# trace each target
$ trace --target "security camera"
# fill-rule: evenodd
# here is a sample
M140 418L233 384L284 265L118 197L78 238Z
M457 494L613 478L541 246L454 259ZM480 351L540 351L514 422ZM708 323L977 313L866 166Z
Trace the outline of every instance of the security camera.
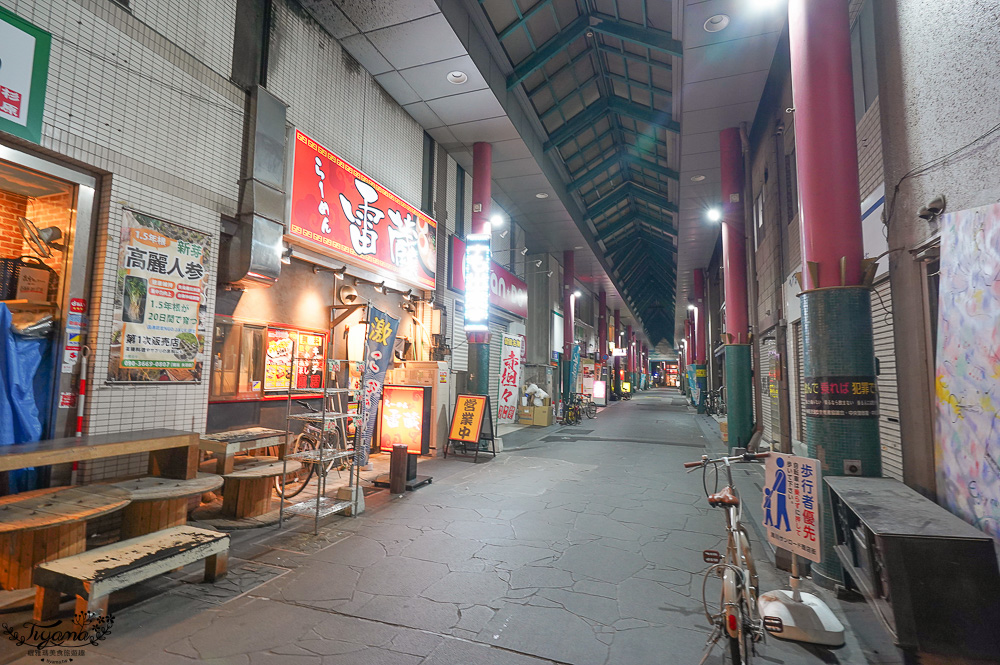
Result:
M941 214L944 210L946 206L946 199L943 194L939 194L934 197L918 212L918 216L923 219L928 220Z

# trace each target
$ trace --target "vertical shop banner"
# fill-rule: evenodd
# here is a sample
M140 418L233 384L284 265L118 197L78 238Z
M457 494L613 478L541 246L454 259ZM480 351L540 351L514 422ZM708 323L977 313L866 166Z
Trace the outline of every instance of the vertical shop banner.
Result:
M765 469L766 473L762 504L764 515L763 525L766 529L769 542L776 546L790 551L814 562L821 562L820 528L820 493L822 486L819 460L772 452L766 459Z
M1000 540L1000 398L997 388L1000 371L1000 247L1000 203L989 206L946 214L941 219L940 275L935 382L936 386L935 449L938 497L942 505L994 538Z
M360 427L356 427L355 440L356 463L363 467L367 466L370 449L375 427L377 410L382 397L386 372L392 361L392 352L398 327L400 321L369 305L368 310L366 345L366 357L363 377L361 381L360 412Z
M503 336L500 360L498 392L498 423L511 422L515 421L517 417L519 392L519 387L521 383L522 363L522 353L525 343L525 338L520 335L512 335L504 333Z
M569 381L570 391L573 392L580 392L576 389L581 361L580 348L580 344L574 344L572 351L570 365Z
M0 8L0 129L35 143L41 143L41 130L47 83L51 43L51 35L7 10Z
M436 255L436 221L395 194L300 131L295 130L293 169L288 234L315 250L377 271L393 273L398 279L426 290L435 289Z
M210 286L211 240L209 235L141 214L125 210L120 239L116 291L112 324L108 381L113 382L148 382L153 381L200 382L203 363L199 356L204 351L207 290Z

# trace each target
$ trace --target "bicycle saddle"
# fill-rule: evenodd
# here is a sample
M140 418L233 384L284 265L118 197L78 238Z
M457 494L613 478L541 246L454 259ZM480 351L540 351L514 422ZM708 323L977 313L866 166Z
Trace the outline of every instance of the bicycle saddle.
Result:
M738 497L731 488L727 486L718 492L708 496L708 502L713 507L717 507L721 505L728 506L738 506L740 501Z

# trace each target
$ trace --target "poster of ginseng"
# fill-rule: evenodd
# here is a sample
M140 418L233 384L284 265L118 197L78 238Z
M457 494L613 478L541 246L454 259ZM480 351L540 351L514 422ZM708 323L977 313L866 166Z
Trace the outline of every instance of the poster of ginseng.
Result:
M121 231L114 310L110 334L109 382L139 383L156 381L197 383L201 380L204 357L206 333L204 326L207 318L206 293L209 285L211 257L211 237L207 234L126 209Z

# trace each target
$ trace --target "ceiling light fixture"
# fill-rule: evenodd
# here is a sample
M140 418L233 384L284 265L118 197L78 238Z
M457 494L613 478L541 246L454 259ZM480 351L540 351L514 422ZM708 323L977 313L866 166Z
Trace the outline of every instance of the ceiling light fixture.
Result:
M497 214L493 214L490 219L490 223L494 226L499 226L503 224L503 218Z
M712 16L707 19L704 24L704 31L711 33L716 33L726 28L730 22L730 18L728 15L720 13Z
M721 211L717 208L714 207L707 210L706 215L709 220L713 222L717 222L721 221L722 217Z
M465 83L468 81L468 77L465 73L461 71L456 70L448 73L446 79L451 83L456 85L460 85Z
M509 231L509 229L505 229L500 235L500 238L505 238L507 235Z
M539 199L545 199L549 197L548 193L544 192L540 192L535 194L535 197Z
M691 181L696 182L701 182L705 180L706 176L702 174L700 174L691 177Z
M693 304L689 304L687 309L692 311L696 309L695 305Z
M527 254L529 248L525 247L521 249L520 254L523 256Z
M541 267L542 264L542 260L536 260L534 263L534 264L536 268Z

